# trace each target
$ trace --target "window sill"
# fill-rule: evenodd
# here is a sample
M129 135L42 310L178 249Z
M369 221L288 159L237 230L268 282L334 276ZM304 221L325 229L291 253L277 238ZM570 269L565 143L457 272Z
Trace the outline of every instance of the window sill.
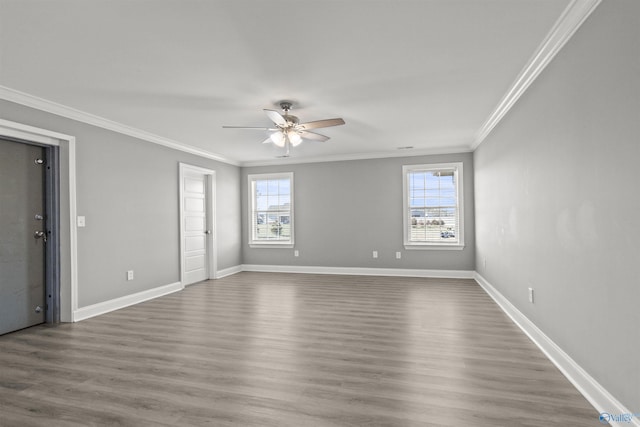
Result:
M249 245L250 248L292 248L295 246L293 242L285 242L281 243L271 242L260 243L256 242L250 242Z
M435 243L413 244L409 244L405 243L403 247L407 250L463 250L466 246L463 244L453 244Z

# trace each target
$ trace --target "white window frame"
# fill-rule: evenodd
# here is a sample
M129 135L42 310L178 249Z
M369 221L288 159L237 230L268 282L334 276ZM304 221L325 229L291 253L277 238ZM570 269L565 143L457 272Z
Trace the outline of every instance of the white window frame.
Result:
M295 243L294 238L294 176L293 172L285 172L281 173L248 174L248 196L249 200L248 207L248 230L249 246L253 248L293 248ZM274 180L276 179L288 179L290 183L290 216L289 220L290 228L290 238L287 240L275 240L257 239L254 233L254 224L256 220L254 213L256 210L255 182L263 180Z
M410 165L404 165L402 169L403 177L403 233L404 247L409 250L415 249L460 250L464 249L464 219L463 162L454 162L452 163L426 164ZM411 216L411 208L409 205L409 174L412 172L421 171L430 172L439 170L453 170L456 178L456 188L458 223L458 230L455 231L458 235L458 241L453 243L443 242L418 242L410 240L410 234L409 223Z

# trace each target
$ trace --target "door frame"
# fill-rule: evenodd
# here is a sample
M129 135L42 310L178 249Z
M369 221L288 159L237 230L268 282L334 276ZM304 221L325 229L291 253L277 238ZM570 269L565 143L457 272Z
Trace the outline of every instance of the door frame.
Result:
M77 303L78 274L77 269L77 232L75 220L77 215L76 202L76 158L75 137L7 120L0 119L0 137L6 139L45 147L51 159L51 169L47 169L48 176L46 192L50 198L48 206L51 223L47 225L52 231L52 242L47 253L47 263L51 268L46 271L46 292L52 298L47 298L47 302L53 305L52 310L47 310L46 322L50 323L75 321L74 316L78 308Z
M59 205L60 194L59 187L59 146L50 146L37 144L44 149L46 161L44 172L44 201L45 207L44 211L46 220L45 223L46 227L44 232L48 233L45 249L45 299L47 306L45 313L45 323L60 323L60 238Z
M213 170L181 162L179 164L179 178L178 182L179 192L179 232L180 282L184 285L185 270L183 226L184 228L183 183L184 177L187 172L202 174L206 177L206 196L207 200L206 207L206 228L213 232L206 235L207 255L207 269L208 279L217 279L217 238L216 215L216 172Z

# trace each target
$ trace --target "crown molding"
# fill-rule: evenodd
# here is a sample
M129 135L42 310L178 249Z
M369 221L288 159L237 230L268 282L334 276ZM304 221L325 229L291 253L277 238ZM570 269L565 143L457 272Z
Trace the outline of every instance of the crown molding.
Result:
M284 157L267 160L245 161L240 163L240 167L252 167L282 165L319 163L344 161L365 160L387 158L414 157L432 155L440 155L464 153L469 153L473 151L466 145L464 146L459 146L436 148L426 149L386 151L363 153L343 154L315 157Z
M475 150L480 145L550 62L601 2L601 0L572 0L552 28L535 52L501 101L477 133L471 146L471 150Z
M481 144L578 29L603 0L572 0L527 63L498 105L480 128L469 146L463 147L450 147L446 149L417 150L413 151L360 153L310 158L281 158L270 160L241 162L135 128L101 117L0 85L0 99L5 100L102 128L184 152L236 166L245 167L324 162L371 159L394 157L411 157L425 155L446 154L472 152Z
M427 155L449 154L471 152L468 146L462 146L427 149L345 154L308 158L299 158L293 157L241 162L166 138L98 116L4 86L0 86L0 99L15 103L70 119L130 136L139 139L198 156L218 161L235 166L246 167L327 162L372 159L398 157L413 157Z
M185 144L163 137L132 127L95 115L79 110L23 92L4 86L0 86L0 99L8 101L29 107L87 124L123 134L142 140L191 154L229 164L236 166L240 165L237 161Z

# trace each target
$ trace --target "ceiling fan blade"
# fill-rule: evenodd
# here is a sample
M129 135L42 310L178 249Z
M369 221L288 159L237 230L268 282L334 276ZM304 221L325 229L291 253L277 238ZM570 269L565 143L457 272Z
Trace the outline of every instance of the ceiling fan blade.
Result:
M283 116L278 112L274 110L272 110L264 109L264 111L267 115L271 121L273 121L276 125L281 126L283 127L287 125L287 122Z
M306 131L302 131L298 133L302 138L310 140L318 141L323 142L329 140L330 138L324 135L319 134L317 133Z
M332 119L327 119L298 124L296 128L300 130L306 130L333 126L344 125L345 121L341 118L336 118Z
M237 129L252 129L259 130L272 131L276 131L280 129L275 128L261 127L257 127L237 126L222 126L222 128Z

